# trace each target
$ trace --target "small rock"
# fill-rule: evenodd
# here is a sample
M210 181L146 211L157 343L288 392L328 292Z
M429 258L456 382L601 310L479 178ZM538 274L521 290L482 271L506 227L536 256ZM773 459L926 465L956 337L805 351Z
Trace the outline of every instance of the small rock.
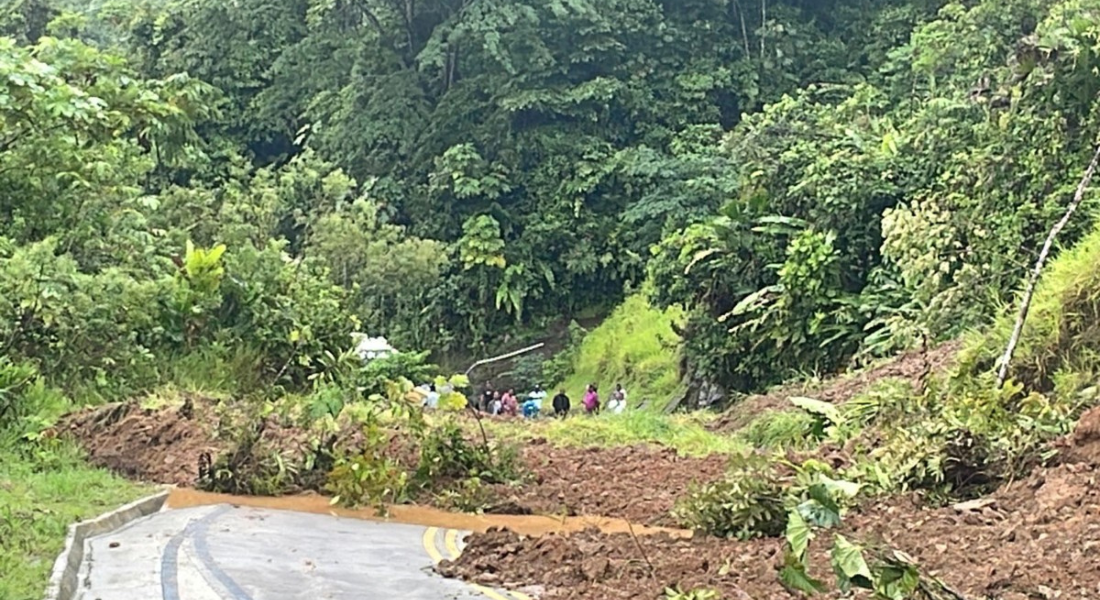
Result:
M985 508L994 506L996 504L996 500L989 498L984 498L958 503L952 506L953 509L961 513L965 512L980 511Z
M610 566L609 561L605 558L600 557L586 562L582 566L582 572L589 581L598 581L604 578Z
M121 546L120 542L115 541L109 543L109 548L117 548Z
M1061 592L1053 590L1047 586L1043 585L1039 585L1037 588L1037 592L1044 598L1048 600L1052 600L1061 596Z

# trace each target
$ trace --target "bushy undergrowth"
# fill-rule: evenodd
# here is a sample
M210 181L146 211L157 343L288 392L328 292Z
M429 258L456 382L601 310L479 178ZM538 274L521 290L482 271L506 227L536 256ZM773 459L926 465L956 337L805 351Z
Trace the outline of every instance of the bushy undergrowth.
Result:
M1100 393L1094 383L1100 367L1094 344L1100 337L1100 233L1097 229L1080 244L1054 261L1040 282L1008 383L999 389L992 371L1012 329L1013 317L1005 315L984 332L972 334L955 369L929 379L919 392L906 381L883 380L841 406L803 398L790 399L803 413L785 411L761 415L738 435L758 448L789 449L819 441L823 449L843 449L846 457L835 475L858 484L865 495L918 491L935 502L969 498L989 493L1004 482L1018 479L1055 456L1049 442L1070 432L1082 411L1100 401ZM695 490L677 509L683 523L720 535L770 535L773 528L759 514L771 514L778 492L765 466L736 464L724 481Z
M457 375L449 380L437 379L437 388L452 387L440 400L441 411L429 418L421 411L419 394L407 378L384 381L384 392L362 396L362 386L341 387L331 382L319 383L310 395L289 395L272 402L263 399L221 402L218 437L228 447L203 473L199 484L208 490L258 495L276 495L305 490L325 491L333 495L333 502L352 507L368 505L384 512L387 505L404 503L428 495L442 498L446 504L465 510L480 510L492 501L486 485L513 482L523 477L516 449L508 444L491 444L467 434L455 421L455 412L465 407L465 397L457 390L466 385L465 378ZM363 368L364 376L372 381L379 369Z
M738 437L753 447L763 449L805 449L814 445L818 441L814 436L815 418L808 413L796 411L770 411L759 415L738 433Z
M663 311L653 308L641 294L628 297L602 324L586 334L574 358L570 375L561 383L567 392L579 398L588 384L596 383L601 390L611 391L618 382L628 391L630 404L636 407L645 400L649 406L658 407L674 396L680 383L679 358L679 339L671 326L683 317L676 307Z

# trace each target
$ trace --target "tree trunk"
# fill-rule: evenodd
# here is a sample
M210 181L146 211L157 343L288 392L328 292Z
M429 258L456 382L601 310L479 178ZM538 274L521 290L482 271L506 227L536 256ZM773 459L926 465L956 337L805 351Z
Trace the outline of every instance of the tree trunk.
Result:
M1003 386L1007 378L1009 366L1023 329L1034 293L1044 265L1049 255L1056 237L1066 225L1083 200L1084 194L1091 181L1100 162L1100 146L1098 146L1076 190L1074 197L1062 217L1049 232L1035 265L1030 275L1018 312L1013 330L1004 353L1000 360L997 382L998 389Z

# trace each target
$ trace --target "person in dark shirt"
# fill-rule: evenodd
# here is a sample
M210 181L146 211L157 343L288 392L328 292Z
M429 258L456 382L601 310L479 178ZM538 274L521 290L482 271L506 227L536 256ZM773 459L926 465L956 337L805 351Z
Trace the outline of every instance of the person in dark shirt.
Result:
M487 382L485 387L480 404L479 409L482 412L489 412L491 408L494 395L493 387L491 382Z
M558 394L554 397L552 402L555 415L563 418L568 415L571 405L570 400L563 390L559 390Z

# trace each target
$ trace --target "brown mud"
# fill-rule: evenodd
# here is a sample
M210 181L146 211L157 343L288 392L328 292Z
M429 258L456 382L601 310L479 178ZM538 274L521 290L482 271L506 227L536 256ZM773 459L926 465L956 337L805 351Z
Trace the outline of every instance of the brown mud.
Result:
M946 371L953 365L961 344L957 340L940 345L927 351L915 350L853 374L841 375L818 383L786 385L764 394L750 396L734 405L725 413L707 425L709 430L723 432L731 432L745 427L760 414L793 409L789 399L793 396L805 396L835 404L841 404L862 393L882 380L893 379L904 381L916 388L927 375Z
M525 515L478 515L449 512L425 506L405 505L388 506L384 516L373 508L349 509L331 505L329 498L314 494L305 494L277 497L240 496L205 492L184 488L170 490L166 505L173 509L226 504L344 517L383 522L390 522L482 532L495 528L503 528L528 536L539 536L551 534L564 534L586 530L595 530L609 534L633 532L637 536L664 535L675 537L689 537L691 532L668 528L658 528L632 524L625 520L600 517L570 517L558 518L547 516Z
M206 452L214 456L225 449L213 436L214 421L213 404L207 399L186 394L182 406L155 409L142 407L136 402L116 403L67 415L55 428L54 433L74 438L84 447L92 464L114 471L128 478L147 482L191 486L197 481L200 456Z
M569 448L552 446L544 440L534 440L522 449L523 462L531 472L533 480L520 487L496 486L497 493L504 502L536 514L567 515L599 515L624 519L649 525L670 526L672 522L669 513L677 499L683 495L693 483L717 480L724 474L729 457L717 455L704 458L685 457L670 449L644 445L610 448Z
M693 483L715 480L723 475L728 457L715 455L707 458L684 457L670 449L646 445L599 449L554 447L544 440L534 440L521 447L520 463L529 476L519 485L491 485L494 497L489 512L514 515L591 516L627 520L641 525L667 527L675 526L668 512ZM74 413L65 418L56 429L58 434L72 436L87 450L91 463L116 471L127 477L141 481L191 487L198 483L200 456L208 452L213 459L228 450L228 444L217 440L218 418L213 399L191 398L185 409L177 407L143 408L134 402L111 405ZM272 424L262 433L263 454L276 450L285 457L300 456L309 450L308 437L302 430ZM411 443L394 433L388 454L410 471L416 468L418 456ZM341 448L353 448L360 442L354 434L342 436ZM314 482L304 488L319 491L323 482Z
M938 577L970 599L1023 600L1063 600L1100 598L1100 464L1100 408L1083 415L1074 433L1063 441L1062 464L1035 472L1029 479L1011 484L980 500L942 508L927 508L914 499L894 498L845 516L845 535L862 543L899 549L915 557L924 574ZM459 560L439 566L443 574L486 583L503 582L519 586L537 586L544 590L543 600L577 600L593 598L662 598L665 586L706 587L719 591L723 598L765 600L794 600L778 583L776 569L782 556L782 539L741 542L701 537L682 539L658 535L639 538L621 534L609 535L591 530L579 533L532 538L501 530L473 536ZM826 536L820 536L813 548L815 576L828 581Z

